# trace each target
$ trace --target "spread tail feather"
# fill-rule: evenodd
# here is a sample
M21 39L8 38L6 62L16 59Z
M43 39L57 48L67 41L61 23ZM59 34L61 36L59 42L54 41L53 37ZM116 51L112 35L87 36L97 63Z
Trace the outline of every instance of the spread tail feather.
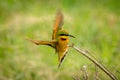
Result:
M67 51L60 60L59 62L58 69L60 67L67 53Z

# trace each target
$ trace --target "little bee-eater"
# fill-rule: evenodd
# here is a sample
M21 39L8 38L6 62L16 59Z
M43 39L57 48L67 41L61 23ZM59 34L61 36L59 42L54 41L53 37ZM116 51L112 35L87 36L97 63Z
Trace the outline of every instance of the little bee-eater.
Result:
M55 22L53 31L52 40L50 41L40 41L29 39L28 38L26 39L36 44L37 45L47 45L53 47L55 50L57 54L58 52L58 58L59 64L58 66L59 68L64 58L68 51L68 47L70 47L68 45L69 41L69 37L75 37L69 34L68 33L66 30L62 29L63 23L63 15L60 10L57 12L57 13Z

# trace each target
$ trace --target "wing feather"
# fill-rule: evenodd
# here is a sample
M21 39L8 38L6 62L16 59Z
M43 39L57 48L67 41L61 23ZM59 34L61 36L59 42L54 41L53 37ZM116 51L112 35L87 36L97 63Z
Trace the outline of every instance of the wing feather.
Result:
M53 31L52 40L55 40L56 39L56 35L58 31L58 30L62 29L63 23L63 15L59 9L56 16L56 18Z
M43 41L33 40L29 38L25 38L28 40L33 43L37 45L47 45L52 47L55 48L56 41L55 40L49 41Z

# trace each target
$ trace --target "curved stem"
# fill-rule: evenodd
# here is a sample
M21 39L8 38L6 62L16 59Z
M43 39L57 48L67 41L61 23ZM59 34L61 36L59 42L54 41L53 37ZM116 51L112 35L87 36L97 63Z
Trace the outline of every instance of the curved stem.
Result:
M89 55L88 52L85 51L78 48L74 46L74 44L71 46L69 47L71 47L76 50L76 51L80 53L84 56L91 61L103 71L113 80L118 80L118 78L112 73L103 65L99 63L96 59Z

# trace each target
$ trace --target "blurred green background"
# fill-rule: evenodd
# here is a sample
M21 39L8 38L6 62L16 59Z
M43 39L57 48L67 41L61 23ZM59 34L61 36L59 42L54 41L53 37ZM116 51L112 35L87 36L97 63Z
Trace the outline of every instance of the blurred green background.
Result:
M93 55L112 72L120 79L120 23L120 0L90 0L92 1L86 0L50 0L0 0L0 80L73 80L73 77L78 78L81 80L84 80L84 73L81 69L85 65L88 75L88 79L91 80L95 78L95 66L88 59L83 56L79 54L74 50L70 48L68 53L63 63L59 69L57 68L58 64L58 60L57 55L53 54L55 53L54 49L47 46L37 46L30 42L24 39L26 36L37 40L51 40L51 37L54 23L57 9L61 9L64 15L64 29L68 30L70 34L71 34L77 37L74 39L70 38L70 44L73 43L78 47L89 51ZM111 80L104 72L102 72L99 68L98 73L98 80Z

